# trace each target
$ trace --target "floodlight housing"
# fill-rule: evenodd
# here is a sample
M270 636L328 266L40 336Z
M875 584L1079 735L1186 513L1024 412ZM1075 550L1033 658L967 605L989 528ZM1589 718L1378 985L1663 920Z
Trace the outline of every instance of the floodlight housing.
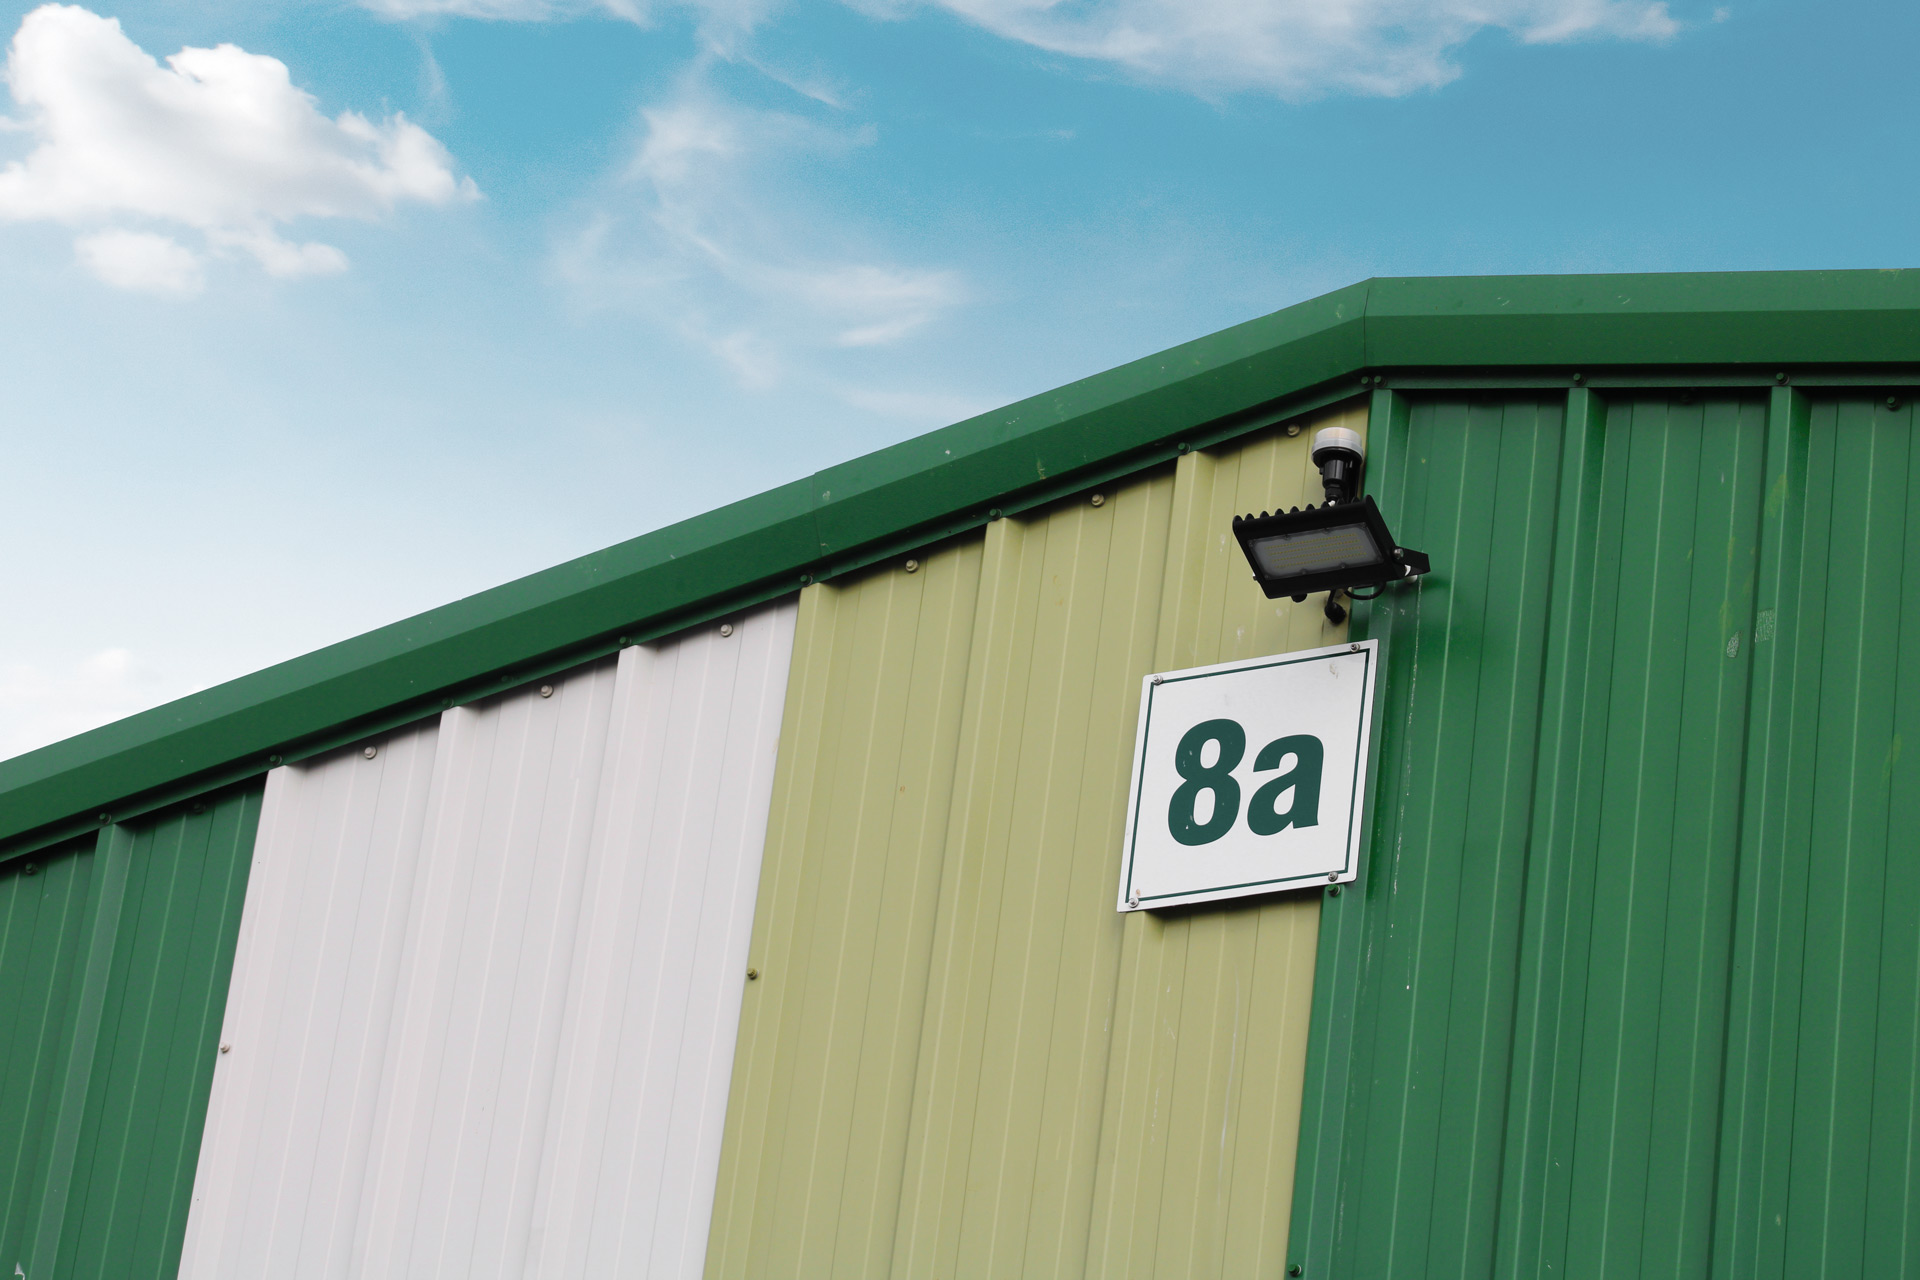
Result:
M1267 598L1290 597L1299 603L1312 593L1382 586L1430 572L1429 556L1397 545L1370 494L1351 501L1234 518L1232 528Z

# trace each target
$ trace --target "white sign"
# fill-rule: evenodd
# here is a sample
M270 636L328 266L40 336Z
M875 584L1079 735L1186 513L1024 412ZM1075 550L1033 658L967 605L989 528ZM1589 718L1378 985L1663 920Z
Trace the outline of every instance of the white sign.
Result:
M1119 896L1120 911L1147 909L1354 880L1358 869L1378 641L1369 641L1148 676L1143 685Z

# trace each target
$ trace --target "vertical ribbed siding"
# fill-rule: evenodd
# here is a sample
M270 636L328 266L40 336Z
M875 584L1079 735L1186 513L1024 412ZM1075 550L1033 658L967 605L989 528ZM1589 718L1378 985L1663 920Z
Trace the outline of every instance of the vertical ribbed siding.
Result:
M0 871L0 1172L0 1273L27 1258L46 1185L50 1123L73 1033L74 1007L90 918L87 909L94 858L93 839L7 863Z
M1326 905L1293 1260L1309 1275L1400 1277L1873 1277L1912 1274L1920 1260L1920 865L1912 856L1920 784L1901 747L1920 725L1920 472L1910 408L1868 397L1813 400L1784 386L1770 395L1574 392L1564 399L1376 396L1374 476L1390 519L1438 568L1417 591L1382 600L1361 621L1387 644L1379 814L1362 888Z
M1216 913L1118 914L1112 908L1140 677L1148 671L1327 643L1339 637L1318 607L1262 600L1229 533L1230 515L1318 499L1309 434L1272 432L1103 490L1098 508L1084 495L922 555L913 574L900 563L804 592L752 958L767 971L747 995L707 1271L712 1277L1229 1275L1278 1265L1290 1185L1319 896L1282 898ZM1349 409L1326 420L1364 429L1364 414Z
M1716 1239L1716 1275L1875 1277L1920 1273L1920 930L1919 777L1911 744L1920 740L1920 455L1911 408L1866 395L1815 401L1783 389L1771 416L1747 812L1727 1077L1726 1138Z
M15 860L0 876L0 1021L7 1053L0 1070L0 1260L27 1275L111 1279L173 1276L178 1265L192 1174L200 1143L260 800L258 788L239 788L126 825L107 825L97 840Z
M367 744L273 773L226 1033L233 1045L216 1084L183 1276L325 1276L692 1275L703 1255L795 613L790 601L734 620L730 638L713 627L550 678L551 696L527 687Z

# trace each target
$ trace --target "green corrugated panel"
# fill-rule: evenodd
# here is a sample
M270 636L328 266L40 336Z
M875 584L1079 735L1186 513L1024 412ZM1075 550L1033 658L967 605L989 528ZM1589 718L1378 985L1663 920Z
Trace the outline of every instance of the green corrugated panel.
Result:
M7 1160L0 1261L34 1280L168 1278L177 1270L259 809L260 791L254 786L130 825L107 826L94 846L71 846L37 859L33 876L17 861L0 882L0 1016L6 1057L0 1061L0 1157Z
M1379 806L1363 889L1327 906L1292 1258L1311 1277L1871 1277L1915 1274L1920 1174L1915 786L1901 784L1899 742L1920 729L1920 473L1908 410L1863 398L1814 404L1785 388L1767 397L1574 393L1565 400L1376 397L1373 481L1401 537L1434 555L1436 575L1363 619L1388 645Z
M901 563L804 592L751 959L763 976L747 988L708 1268L712 1277L1226 1275L1278 1265L1285 1218L1311 985L1317 896L1239 906L1213 914L1119 915L1113 903L1140 679L1148 671L1337 640L1317 608L1261 599L1226 528L1230 515L1309 499L1309 436L1270 432L1239 449L1186 455L1177 466L1055 504L932 554L910 575Z
M8 1274L26 1258L45 1189L50 1116L71 1041L95 844L89 839L0 867L0 1273Z

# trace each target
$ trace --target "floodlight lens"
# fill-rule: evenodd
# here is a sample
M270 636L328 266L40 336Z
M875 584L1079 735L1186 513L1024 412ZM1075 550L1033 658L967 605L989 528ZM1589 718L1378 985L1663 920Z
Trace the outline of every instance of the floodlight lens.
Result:
M1270 578L1286 578L1303 575L1376 566L1384 562L1384 556L1368 528L1362 523L1252 538L1248 543L1256 564L1263 575Z

